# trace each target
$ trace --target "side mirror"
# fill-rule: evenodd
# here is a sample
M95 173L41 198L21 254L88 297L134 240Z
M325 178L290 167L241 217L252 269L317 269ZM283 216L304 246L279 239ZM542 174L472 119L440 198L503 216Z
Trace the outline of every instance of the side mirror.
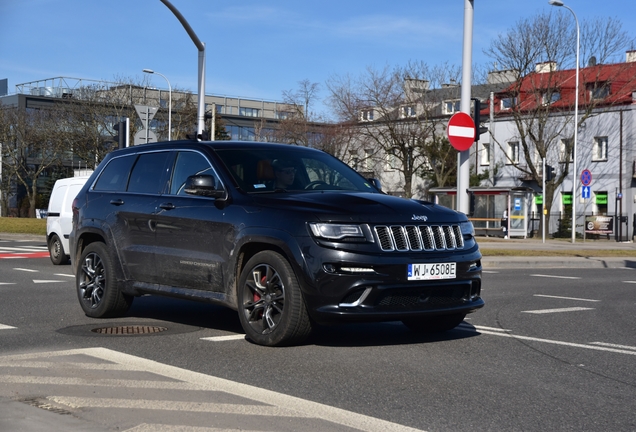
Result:
M366 180L373 185L378 191L382 191L381 183L379 179L375 178L369 178Z
M195 175L187 177L184 189L185 193L192 195L219 198L223 197L225 194L225 190L217 188L216 178L211 175Z

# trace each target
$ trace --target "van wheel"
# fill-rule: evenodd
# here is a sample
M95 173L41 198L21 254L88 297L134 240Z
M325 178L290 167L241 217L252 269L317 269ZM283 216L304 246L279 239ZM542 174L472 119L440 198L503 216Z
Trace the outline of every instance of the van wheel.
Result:
M63 246L59 237L57 234L53 234L48 242L48 247L50 255L51 262L55 265L60 265L68 263L69 258L63 248Z
M88 245L82 252L76 275L76 285L79 302L86 315L95 318L117 317L123 315L128 310L132 303L133 297L122 293L115 277L113 261L111 256L103 243L96 242Z
M406 319L402 321L407 327L413 331L424 333L437 333L451 330L458 326L464 319L466 314L459 314L440 316L427 318L411 319Z
M311 332L311 324L302 295L298 281L288 261L278 253L271 251L262 251L253 256L246 264L240 276L238 288L238 306L240 322L248 338L258 344L268 346L281 346L297 344L303 341Z

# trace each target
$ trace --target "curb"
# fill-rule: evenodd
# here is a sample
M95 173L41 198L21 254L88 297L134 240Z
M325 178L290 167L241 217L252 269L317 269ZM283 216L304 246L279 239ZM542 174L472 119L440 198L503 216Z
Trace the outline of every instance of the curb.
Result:
M573 257L569 258L553 257L518 257L510 256L503 259L500 257L482 257L482 269L540 268L623 268L636 269L636 257L632 259L605 257Z

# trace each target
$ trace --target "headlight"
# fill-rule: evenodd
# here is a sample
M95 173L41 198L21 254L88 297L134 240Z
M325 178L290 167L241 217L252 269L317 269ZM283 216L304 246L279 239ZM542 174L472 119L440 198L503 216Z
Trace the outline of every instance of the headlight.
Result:
M365 240L366 236L360 225L350 224L317 223L309 223L310 228L314 236L320 238L331 240L337 240L345 238L354 238L360 240Z
M460 227L462 235L466 235L475 236L475 232L473 224L470 221L460 222Z

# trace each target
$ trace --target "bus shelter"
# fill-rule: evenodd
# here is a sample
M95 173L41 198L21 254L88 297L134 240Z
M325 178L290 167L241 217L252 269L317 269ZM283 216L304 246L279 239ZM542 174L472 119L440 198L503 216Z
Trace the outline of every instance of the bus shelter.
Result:
M468 189L470 200L469 218L473 223L477 235L496 236L504 236L504 231L502 225L502 218L506 210L508 215L507 224L508 237L527 237L532 199L534 192L531 188L517 187L510 188L504 187L473 187ZM434 197L433 202L453 209L457 209L457 193L456 188L430 188L429 193Z

